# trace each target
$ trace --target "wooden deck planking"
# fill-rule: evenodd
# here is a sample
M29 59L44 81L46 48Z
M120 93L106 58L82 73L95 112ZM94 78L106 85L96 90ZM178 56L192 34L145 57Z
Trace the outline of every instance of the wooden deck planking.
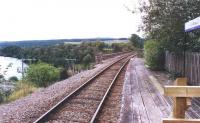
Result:
M148 85L145 82L146 75L140 68L140 66L135 66L137 70L136 71L136 77L141 81L138 81L139 89L140 87L140 92L142 96L143 102L145 105L146 110L150 121L152 123L160 123L162 120L162 113L158 106L155 103L148 89Z
M163 89L159 89L157 91L157 88L152 84L151 83L153 82L149 82L153 80L149 76L150 80L146 80L146 84L148 85L149 91L155 103L160 109L162 111L163 117L167 117L169 116L172 109L172 105L170 104L172 104L172 100L170 98L166 98L170 100L170 102L167 101L165 97L166 96L164 96L161 94L163 92ZM157 85L157 87L162 88L162 85ZM148 76L150 74L147 70L146 72ZM161 93L159 91L161 90ZM144 67L143 69L145 69ZM159 84L158 82L157 84Z
M146 83L148 86L149 91L155 103L160 109L163 115L162 117L168 117L171 111L172 107L171 106L161 94L157 91L155 87L151 84L150 83L149 81L146 81Z
M192 112L193 112L192 118L193 117L195 119L200 118L200 114L199 111L200 113L199 109L200 109L199 105L195 104L197 103L192 103L192 107L191 105L190 110L187 111Z
M137 122L140 123L140 122L144 123L148 123L149 121L149 117L148 117L146 108L144 104L143 99L142 97L140 87L139 89L138 78L134 76L136 76L136 71L134 70L132 70L132 76L131 80L134 80L135 82L136 83L131 83L132 91L132 97L133 97L132 101L135 109L133 110L138 110L135 108L138 108L139 114L139 119L140 117L139 121L136 122L137 121L132 121L135 123L135 122L137 123ZM133 115L135 115L134 112Z
M173 101L170 97L162 95L160 92L151 81L149 77L149 76L153 75L144 66L143 61L140 60L142 59L132 59L129 65L126 75L127 76L126 81L124 87L124 91L127 91L124 95L125 99L127 97L128 106L124 105L124 107L129 107L129 113L125 113L125 115L122 111L121 119L127 119L125 120L121 120L121 123L161 123L162 119L162 118L166 118L170 117ZM192 102L194 106L190 107L187 112L186 115L187 118L200 118L200 101L196 99ZM128 92L126 89L128 88ZM128 93L128 98L127 96Z
M193 100L192 98L192 107L191 107L194 112L196 113L195 118L200 118L200 104L197 99L198 98L194 98Z
M131 93L130 78L129 80L130 76L130 71L128 74L127 72L125 83L125 87L123 88L126 88L122 90L124 90L123 94L123 98L124 100L122 102L122 108L123 106L121 113L122 116L120 120L122 123L128 122L126 123L131 123L132 120L133 122L133 114L132 101L131 103L132 97Z

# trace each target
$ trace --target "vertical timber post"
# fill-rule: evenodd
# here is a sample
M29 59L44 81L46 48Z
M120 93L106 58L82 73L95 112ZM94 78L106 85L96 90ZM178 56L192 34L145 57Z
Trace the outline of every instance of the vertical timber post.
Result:
M185 118L185 112L187 109L187 98L183 97L174 97L174 101L173 112L173 117L176 118ZM177 86L187 86L187 78L177 78L174 84Z

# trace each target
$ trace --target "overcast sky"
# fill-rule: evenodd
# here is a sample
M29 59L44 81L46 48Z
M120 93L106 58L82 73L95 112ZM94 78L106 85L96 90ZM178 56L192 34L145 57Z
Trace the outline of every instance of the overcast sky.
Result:
M129 37L133 33L137 33L137 28L140 23L140 18L139 14L133 14L126 9L125 5L131 8L135 6L137 0L0 0L0 41L19 40L45 39L51 39L74 38L81 38L104 37Z

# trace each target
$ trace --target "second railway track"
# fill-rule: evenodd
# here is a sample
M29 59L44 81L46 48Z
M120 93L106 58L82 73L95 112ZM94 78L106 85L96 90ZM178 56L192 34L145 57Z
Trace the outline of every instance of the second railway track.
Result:
M91 123L96 122L97 119L99 121L100 116L98 115L103 114L98 112L102 112L101 109L111 89L113 84L114 84L121 72L124 68L128 62L130 58L134 56L135 55L129 55L123 58L122 58L98 74L94 77L89 80L88 81L66 97L56 105L34 122L35 123L67 123L71 122L71 123L75 122L86 123Z

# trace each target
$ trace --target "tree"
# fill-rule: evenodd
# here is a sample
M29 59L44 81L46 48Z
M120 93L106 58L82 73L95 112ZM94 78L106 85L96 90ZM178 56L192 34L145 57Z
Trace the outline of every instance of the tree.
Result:
M83 61L85 65L88 65L92 60L92 56L90 54L86 54L88 55L84 56Z
M153 0L149 0L149 3L147 4L142 3L140 10L145 14L141 14L144 16L142 16L143 24L140 29L146 32L148 36L148 38L157 40L163 43L163 44L168 50L175 51L181 51L183 50L184 34L184 23L199 16L200 16L200 10L199 6L200 4L200 0Z
M147 64L148 65L150 69L156 70L160 70L164 68L164 51L161 45L160 46L160 42L153 40L149 40L151 41L146 41L144 47L144 52L145 64Z
M132 34L130 39L129 39L133 46L139 48L143 48L143 39L139 36L136 34Z
M1 50L1 55L9 57L21 58L21 56L23 53L23 49L17 46L9 46L7 47L6 47L2 49Z
M94 42L96 46L96 47L99 51L103 51L104 47L105 49L106 44L103 42L98 41Z
M27 75L27 79L37 86L40 87L45 87L58 80L60 75L59 74L59 70L53 66L49 64L45 63L36 63L38 64L33 64L28 68Z

